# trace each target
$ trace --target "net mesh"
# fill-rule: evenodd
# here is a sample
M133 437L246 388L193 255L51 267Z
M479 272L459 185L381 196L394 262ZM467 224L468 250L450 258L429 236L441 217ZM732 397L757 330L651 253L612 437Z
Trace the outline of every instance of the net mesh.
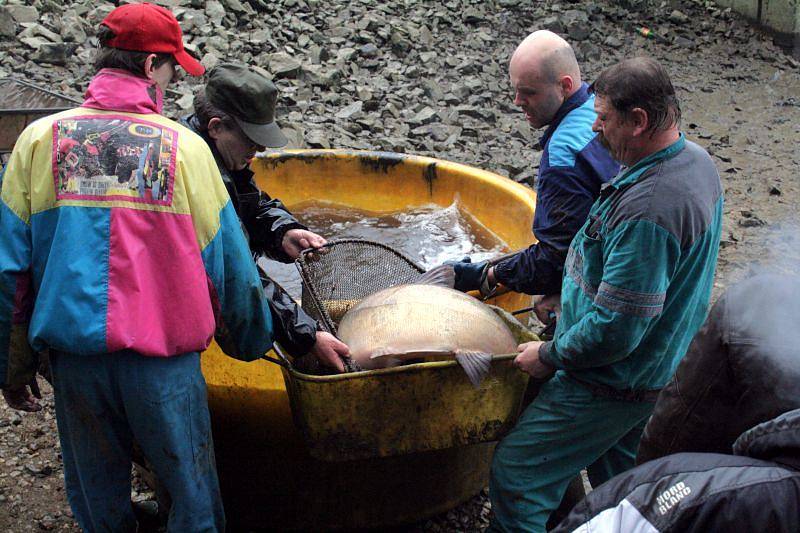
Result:
M343 239L329 242L323 248L316 250L305 250L296 261L303 283L302 296L302 308L320 323L324 329L335 335L338 323L344 313L366 296L390 287L412 282L425 270L405 255L381 243L358 239Z

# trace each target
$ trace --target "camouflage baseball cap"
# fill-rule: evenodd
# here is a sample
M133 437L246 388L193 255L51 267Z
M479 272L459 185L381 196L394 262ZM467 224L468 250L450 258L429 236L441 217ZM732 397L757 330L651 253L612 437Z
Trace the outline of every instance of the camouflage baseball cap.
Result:
M207 99L214 106L232 116L248 138L258 145L274 148L284 147L288 141L275 121L275 110L278 94L277 89L274 84L260 73L241 64L229 63L221 63L212 69L209 73L205 89Z

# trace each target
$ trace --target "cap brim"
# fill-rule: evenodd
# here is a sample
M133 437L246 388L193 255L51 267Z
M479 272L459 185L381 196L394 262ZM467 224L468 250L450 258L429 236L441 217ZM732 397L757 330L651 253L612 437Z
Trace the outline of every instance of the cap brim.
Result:
M179 52L173 54L175 59L182 68L191 76L202 76L205 72L205 67L196 59L183 49Z
M248 138L255 143L261 146L272 148L283 148L289 141L274 121L268 124L258 124L244 121L234 116L237 123Z

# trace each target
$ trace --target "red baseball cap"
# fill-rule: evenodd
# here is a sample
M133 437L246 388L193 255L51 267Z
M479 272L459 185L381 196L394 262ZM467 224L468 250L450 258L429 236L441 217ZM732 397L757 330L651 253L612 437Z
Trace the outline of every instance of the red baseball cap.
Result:
M185 51L182 39L182 31L172 12L165 8L148 3L139 3L120 6L108 14L101 24L106 26L115 33L115 37L107 42L108 46L124 50L157 53L170 53L181 67L191 76L202 76L205 70L201 63Z

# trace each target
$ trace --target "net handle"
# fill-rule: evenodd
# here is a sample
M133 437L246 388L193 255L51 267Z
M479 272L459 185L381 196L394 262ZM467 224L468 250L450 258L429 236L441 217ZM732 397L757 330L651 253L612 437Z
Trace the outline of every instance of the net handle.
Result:
M312 247L302 250L294 263L305 264L305 257L317 251L335 246L341 244L355 243L356 244L365 244L381 248L394 254L407 262L420 273L426 272L424 268L418 264L412 259L403 253L383 243L378 242L365 239L351 238L339 239L328 241L325 245L318 247Z
M332 243L326 243L326 245L319 247L313 247L302 250L295 262L295 266L300 275L302 284L305 290L309 291L311 298L311 302L316 311L316 315L322 318L322 328L336 337L337 332L332 320L325 307L321 304L321 300L317 292L315 285L308 276L306 270L306 264L305 257L310 254L329 246Z
M286 355L281 347L276 343L274 343L272 349L278 356L278 358L271 357L265 354L261 358L267 361L271 362L289 370L294 370L291 362Z

